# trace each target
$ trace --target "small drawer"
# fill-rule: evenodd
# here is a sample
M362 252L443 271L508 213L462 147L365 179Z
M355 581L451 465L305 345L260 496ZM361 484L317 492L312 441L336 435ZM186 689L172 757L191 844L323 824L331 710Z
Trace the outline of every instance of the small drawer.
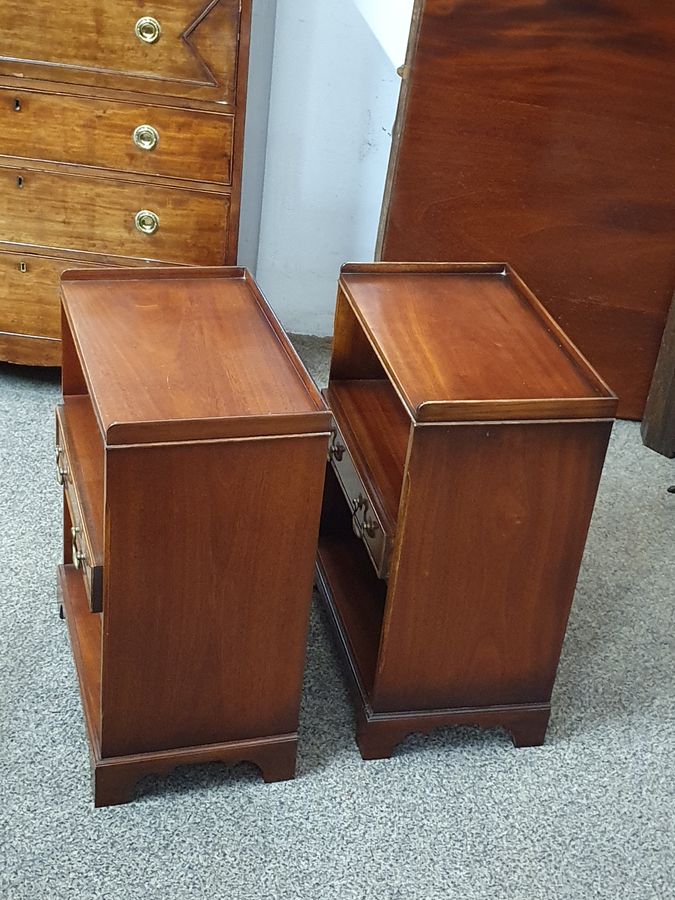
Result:
M56 471L57 479L64 488L64 497L67 504L71 523L71 562L82 574L90 606L92 612L101 612L103 607L103 565L92 540L83 510L83 505L79 496L65 428L62 419L62 410L58 406L56 417Z
M92 265L78 260L43 257L34 255L0 252L0 332L54 338L60 338L59 278L62 272L69 268L88 268Z
M134 183L105 178L40 172L12 167L0 167L0 190L4 199L0 211L0 241L49 248L75 249L83 252L166 262L207 265L221 265L227 256L230 194L163 187L150 183Z
M363 541L377 573L380 578L387 578L390 552L390 541L374 508L373 503L357 471L346 444L336 424L333 424L333 435L329 449L329 457L333 468L352 513L352 527L355 535Z
M226 184L231 182L234 122L232 115L169 107L0 88L0 128L2 135L1 153L6 156L129 172L151 176L163 176L198 181L206 180Z

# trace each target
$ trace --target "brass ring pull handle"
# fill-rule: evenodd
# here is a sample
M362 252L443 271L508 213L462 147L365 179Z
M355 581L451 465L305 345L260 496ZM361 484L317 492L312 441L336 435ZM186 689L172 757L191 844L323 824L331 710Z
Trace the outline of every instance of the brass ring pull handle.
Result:
M149 210L139 210L135 216L135 226L138 231L144 234L150 235L155 233L158 230L160 222L157 214Z
M133 134L133 142L138 148L144 151L153 151L159 142L159 133L152 125L144 124L135 128Z
M145 16L138 19L135 26L135 33L139 40L148 44L153 44L157 42L161 35L161 26L158 20L150 16Z
M68 470L61 466L61 460L62 448L57 445L56 450L56 464L57 470L56 477L57 481L60 485L64 485L68 474Z
M332 429L331 434L331 438L329 446L329 459L334 459L338 462L342 461L346 448L340 441L336 430Z
M81 532L79 527L74 526L71 528L72 544L72 562L75 568L79 570L82 566L82 564L86 559L86 555L78 546L78 537Z
M363 540L364 536L373 539L379 527L376 521L368 517L369 504L367 500L361 493L357 498L352 501L353 512L352 513L352 528L355 535ZM363 521L359 521L358 514L362 509L363 513Z

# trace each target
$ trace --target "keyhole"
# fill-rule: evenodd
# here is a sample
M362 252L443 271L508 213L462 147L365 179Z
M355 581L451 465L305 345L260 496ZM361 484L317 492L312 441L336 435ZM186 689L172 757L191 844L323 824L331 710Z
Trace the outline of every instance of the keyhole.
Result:
M19 270L22 274L27 272L27 265L26 263L22 261L19 265Z
M14 101L14 110L18 112L21 111L21 103L20 99L16 98Z
M17 179L16 184L17 182L17 188L21 189L22 188L24 187L24 177L22 176L18 176Z

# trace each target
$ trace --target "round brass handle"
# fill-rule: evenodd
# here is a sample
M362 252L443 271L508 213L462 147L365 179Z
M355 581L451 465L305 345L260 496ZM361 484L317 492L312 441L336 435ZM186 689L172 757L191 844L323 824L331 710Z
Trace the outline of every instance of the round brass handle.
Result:
M145 124L137 126L133 133L133 143L140 149L146 151L151 151L156 147L159 141L159 134L157 130L150 125Z
M86 554L81 550L79 549L77 541L79 535L82 530L78 527L74 526L71 528L72 544L72 563L76 569L80 569L86 558Z
M145 43L154 44L160 38L161 32L161 26L158 20L150 16L145 16L138 19L135 26L135 33L139 40Z
M158 230L160 222L157 214L149 210L140 210L135 217L135 226L141 233L150 235L154 233Z
M64 485L65 481L67 477L68 473L67 469L61 467L61 458L62 448L59 446L57 446L56 451L56 464L57 470L56 477L57 481L60 485Z

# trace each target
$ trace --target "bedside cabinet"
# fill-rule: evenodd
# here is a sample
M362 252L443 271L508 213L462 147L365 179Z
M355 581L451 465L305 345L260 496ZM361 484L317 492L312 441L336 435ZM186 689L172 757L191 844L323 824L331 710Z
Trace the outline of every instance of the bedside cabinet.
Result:
M21 364L59 365L61 361L59 295L59 278L64 269L154 264L214 266L236 264L238 237L251 10L251 0L212 0L208 4L181 0L158 0L150 5L134 0L86 0L64 4L49 0L0 0L0 192L0 359Z
M318 583L338 634L356 696L359 745L363 758L386 757L408 733L461 724L505 728L518 746L542 744L549 719L551 694L617 400L515 273L504 264L386 264L344 266L340 279L329 385L325 395L335 416L318 552Z
M60 603L68 625L91 751L96 806L126 802L139 778L187 763L252 761L268 782L294 776L299 706L330 418L324 402L247 271L243 269L86 270L66 273L62 282L63 342L63 402L57 410L57 476L64 485L64 564L59 569Z

